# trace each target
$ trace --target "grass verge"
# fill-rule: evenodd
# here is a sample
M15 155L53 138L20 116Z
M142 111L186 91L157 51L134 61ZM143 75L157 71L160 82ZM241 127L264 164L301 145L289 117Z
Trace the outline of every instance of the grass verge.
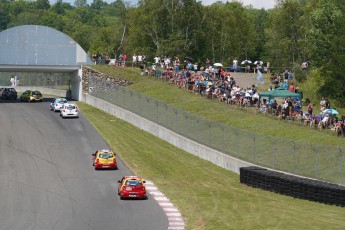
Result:
M132 81L134 84L128 87L140 93L162 101L167 104L183 110L188 111L201 117L238 128L269 136L287 138L287 143L290 140L301 141L318 145L322 144L332 146L345 147L345 143L343 139L336 136L333 132L316 130L305 127L295 123L290 123L267 116L257 115L256 109L240 109L234 105L228 105L224 103L220 103L216 100L209 100L194 94L188 92L173 85L168 84L164 81L159 80L142 76L139 73L139 69L135 68L125 68L102 65L91 66L93 68L110 75L118 77ZM265 75L267 83L269 76Z
M154 182L157 187L179 208L186 221L186 229L278 229L345 229L345 208L336 207L292 198L248 187L239 183L239 176L179 149L156 137L104 112L86 104L78 102L79 107L90 122L100 133L112 149L116 151L121 158L134 173Z

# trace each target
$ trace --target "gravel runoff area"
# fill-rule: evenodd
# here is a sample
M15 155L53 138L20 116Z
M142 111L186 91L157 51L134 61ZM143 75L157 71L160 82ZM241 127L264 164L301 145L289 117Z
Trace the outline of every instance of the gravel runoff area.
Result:
M245 89L248 87L250 87L254 84L255 85L260 84L262 84L257 81L257 73L247 73L231 72L231 76L234 77L235 82L236 80L236 85L240 85L238 86Z

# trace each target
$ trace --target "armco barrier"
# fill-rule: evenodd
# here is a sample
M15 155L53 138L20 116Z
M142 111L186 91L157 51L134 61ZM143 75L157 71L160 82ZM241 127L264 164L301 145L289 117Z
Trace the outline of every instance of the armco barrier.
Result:
M249 167L244 167L240 168L240 182L249 186L266 190L289 196L296 198L304 199L317 202L345 207L345 186L314 180L306 178L297 177L292 175L288 175L280 172L268 170L266 169L254 166Z
M129 111L116 106L108 102L88 94L83 94L81 101L85 103L93 106L119 118L127 122L164 140L173 145L190 153L203 159L211 162L221 167L234 172L239 173L240 168L243 167L252 166L253 164L240 160L215 150L191 140L184 137L176 133L153 122L139 116Z

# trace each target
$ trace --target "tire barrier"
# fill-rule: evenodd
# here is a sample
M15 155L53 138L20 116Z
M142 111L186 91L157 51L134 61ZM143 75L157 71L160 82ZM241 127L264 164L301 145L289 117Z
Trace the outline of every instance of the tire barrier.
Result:
M240 168L240 182L249 186L262 189L273 192L289 196L296 198L319 202L321 203L345 207L345 186L304 178L294 176L254 166L244 167Z

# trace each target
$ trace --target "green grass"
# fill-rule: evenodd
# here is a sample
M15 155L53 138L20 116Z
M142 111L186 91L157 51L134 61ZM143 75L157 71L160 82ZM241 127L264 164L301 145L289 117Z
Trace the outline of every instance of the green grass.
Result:
M101 65L91 66L102 72L125 79L131 80L134 84L128 87L140 93L162 101L170 105L183 110L188 111L201 117L234 127L270 136L286 138L287 140L301 141L317 145L323 144L333 146L345 147L345 143L342 138L337 137L334 133L327 131L321 131L312 129L296 124L289 124L285 121L278 120L268 116L257 115L256 109L240 109L235 105L227 105L214 100L209 100L190 93L173 85L166 84L166 82L142 76L139 73L139 69L135 68L124 68ZM261 90L268 87L266 84ZM267 82L268 76L265 76Z
M239 183L239 175L221 168L179 149L156 137L102 111L80 102L78 104L83 113L109 144L111 148L115 151L134 173L154 182L157 187L179 208L186 222L186 229L256 229L345 229L345 208L341 208L293 198L248 187Z

